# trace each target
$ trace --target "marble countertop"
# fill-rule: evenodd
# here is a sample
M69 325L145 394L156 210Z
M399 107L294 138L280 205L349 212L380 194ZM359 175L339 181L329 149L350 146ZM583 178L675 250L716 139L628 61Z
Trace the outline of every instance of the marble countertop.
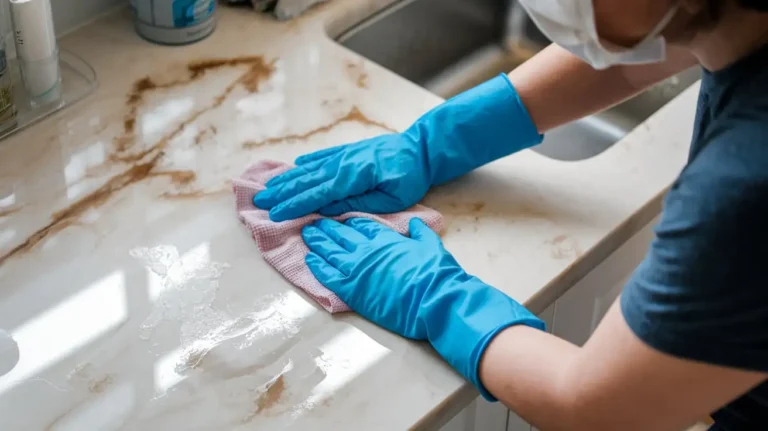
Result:
M235 216L229 180L259 158L290 160L305 152L404 128L441 99L339 46L328 38L393 0L335 0L292 22L280 23L244 10L221 9L219 26L211 38L180 49L149 44L134 34L127 10L105 17L63 38L61 45L86 59L97 71L101 87L84 101L0 143L0 328L10 333L20 348L20 362L0 379L0 427L4 430L346 429L387 430L431 427L445 420L476 397L476 392L425 345L406 341L350 314L332 318L275 273L259 256L256 245ZM695 85L619 143L593 159L561 163L528 150L498 161L431 193L426 202L446 215L445 243L465 268L535 310L541 310L658 212L660 198L686 160L696 93Z

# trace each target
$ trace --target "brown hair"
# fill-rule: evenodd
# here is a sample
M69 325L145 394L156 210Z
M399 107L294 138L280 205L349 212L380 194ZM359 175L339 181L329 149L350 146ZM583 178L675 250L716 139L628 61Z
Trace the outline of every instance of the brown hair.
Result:
M710 0L706 0L706 8L699 15L694 22L695 22L697 26L704 26L714 24L719 18L726 3L730 1L734 1L739 7L750 10L761 12L768 12L768 0Z
M736 3L742 8L764 12L768 12L768 0L736 0ZM707 0L707 8L709 13L712 18L716 18L719 14L721 9L728 0Z
M759 11L768 12L768 0L738 0L738 4L742 7L747 9L751 9Z

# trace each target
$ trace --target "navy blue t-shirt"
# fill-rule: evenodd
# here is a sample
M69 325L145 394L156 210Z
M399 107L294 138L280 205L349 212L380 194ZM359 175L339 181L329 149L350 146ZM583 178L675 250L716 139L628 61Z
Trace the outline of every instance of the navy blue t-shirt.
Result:
M703 74L689 161L665 198L663 212L648 254L636 271L622 293L621 306L624 317L635 334L653 348L678 357L736 368L768 372L768 44L722 71ZM768 381L713 414L717 430L768 430Z

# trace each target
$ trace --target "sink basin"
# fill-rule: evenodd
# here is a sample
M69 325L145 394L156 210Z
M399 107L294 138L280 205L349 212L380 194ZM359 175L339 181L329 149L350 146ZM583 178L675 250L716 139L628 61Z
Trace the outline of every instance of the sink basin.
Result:
M448 98L499 74L510 71L548 45L550 41L539 31L516 0L403 0L392 5L341 33L337 41L348 48L440 96ZM606 150L699 78L699 68L693 68L675 76L632 98L603 112L562 126L548 132L543 143L533 149L546 156L560 160L580 160L592 157Z

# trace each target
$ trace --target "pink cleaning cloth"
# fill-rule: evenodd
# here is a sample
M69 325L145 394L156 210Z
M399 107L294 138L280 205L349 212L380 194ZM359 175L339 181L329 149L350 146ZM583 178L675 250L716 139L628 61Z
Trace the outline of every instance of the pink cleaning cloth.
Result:
M269 219L268 212L254 206L253 199L256 194L266 188L264 184L271 178L288 170L294 166L271 160L264 160L253 165L240 177L232 181L236 202L236 209L238 217L251 232L265 260L290 282L304 291L330 313L337 313L351 310L336 295L318 282L305 263L305 256L309 251L301 236L302 227L324 217L314 214L284 222L274 222ZM395 214L379 215L351 211L332 219L340 221L355 217L363 217L375 220L403 234L407 234L410 219L418 217L438 233L443 229L443 217L438 211L419 205Z

